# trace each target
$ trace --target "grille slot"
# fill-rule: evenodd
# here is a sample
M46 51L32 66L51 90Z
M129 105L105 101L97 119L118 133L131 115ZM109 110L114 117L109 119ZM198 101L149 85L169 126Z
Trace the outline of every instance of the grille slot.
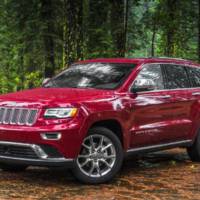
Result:
M18 146L3 144L1 144L0 147L0 156L5 156L21 158L26 158L37 159L38 157L34 151L34 150L29 147Z
M12 109L8 108L9 109L6 109L3 122L6 124L9 124L11 116Z
M28 125L30 126L34 124L36 120L37 114L37 110L35 109L19 108L1 107L0 110L0 124L4 124L23 125Z

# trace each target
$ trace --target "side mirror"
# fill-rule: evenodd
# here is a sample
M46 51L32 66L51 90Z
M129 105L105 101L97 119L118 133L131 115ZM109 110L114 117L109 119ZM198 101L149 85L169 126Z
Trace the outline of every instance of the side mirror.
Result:
M51 78L45 78L42 82L42 86L46 84L50 79Z
M148 91L154 90L156 87L156 86L153 80L149 79L138 79L140 80L136 80L131 90L131 92L135 93L139 92Z

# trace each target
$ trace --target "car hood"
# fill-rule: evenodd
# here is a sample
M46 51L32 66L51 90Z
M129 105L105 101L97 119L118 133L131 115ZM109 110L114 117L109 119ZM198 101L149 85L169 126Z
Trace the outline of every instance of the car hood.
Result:
M0 95L0 106L8 106L29 107L46 107L63 106L67 106L72 104L75 105L81 102L85 101L89 101L97 99L106 99L104 98L109 97L115 92L106 90L88 89L66 88L35 88L37 89L33 89L21 91L13 93L3 94L5 95Z

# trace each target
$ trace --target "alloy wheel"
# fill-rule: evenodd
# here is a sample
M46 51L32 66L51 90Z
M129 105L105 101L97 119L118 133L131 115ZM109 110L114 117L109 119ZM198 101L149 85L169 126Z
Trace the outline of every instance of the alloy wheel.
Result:
M90 135L84 139L81 151L76 161L81 171L86 175L90 177L101 177L107 175L112 169L115 163L116 159L116 150L114 145L111 140L107 137L103 135L97 134L93 134L95 135Z

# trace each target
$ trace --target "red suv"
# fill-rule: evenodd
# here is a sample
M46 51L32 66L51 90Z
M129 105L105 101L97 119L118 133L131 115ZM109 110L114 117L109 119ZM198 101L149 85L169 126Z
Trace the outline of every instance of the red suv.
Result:
M23 170L30 165L56 167L62 166L71 168L77 178L82 182L95 184L109 181L119 170L126 154L141 154L176 147L186 147L190 158L194 161L200 161L200 70L199 65L189 61L178 59L150 58L138 59L97 59L84 61L76 63L48 81L40 88L11 93L0 96L0 167L5 170Z

